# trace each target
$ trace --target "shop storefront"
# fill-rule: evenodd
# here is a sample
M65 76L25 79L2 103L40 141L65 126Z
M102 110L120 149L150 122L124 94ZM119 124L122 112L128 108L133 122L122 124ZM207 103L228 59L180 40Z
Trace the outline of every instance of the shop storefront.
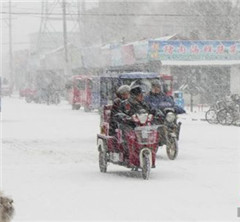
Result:
M240 41L149 41L149 60L161 60L162 64L161 72L164 73L173 75L175 82L174 88L178 90L181 86L186 85L185 90L185 96L187 98L190 90L187 89L191 88L195 97L195 103L210 103L222 96L229 94L237 93L240 94Z

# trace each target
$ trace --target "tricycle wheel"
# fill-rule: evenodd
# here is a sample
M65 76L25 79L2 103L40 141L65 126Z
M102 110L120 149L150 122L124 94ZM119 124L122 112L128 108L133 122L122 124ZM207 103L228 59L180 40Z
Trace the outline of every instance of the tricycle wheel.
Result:
M150 157L149 153L144 153L143 156L143 162L142 171L142 175L143 179L148 180L150 175L151 166L150 165Z
M99 164L100 172L106 173L107 169L107 156L105 151L99 151Z
M91 110L91 108L87 106L84 106L84 111L86 112L90 112Z
M25 97L25 100L27 103L31 103L32 101L31 97L30 96L26 96L28 97Z
M72 110L79 110L80 109L80 105L72 104Z
M172 138L170 142L169 143L166 148L168 157L171 161L172 160L176 159L176 158L178 154L178 143L176 138Z

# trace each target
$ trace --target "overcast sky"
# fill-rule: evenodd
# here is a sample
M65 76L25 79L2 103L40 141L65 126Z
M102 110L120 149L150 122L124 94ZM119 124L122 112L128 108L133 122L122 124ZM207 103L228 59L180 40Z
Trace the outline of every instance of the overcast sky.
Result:
M36 32L39 30L40 24L40 17L25 15L13 15L12 18L12 31L13 45L13 49L17 50L23 48L28 47L27 43L29 39L28 40L28 35L32 32ZM12 3L12 12L19 12L36 11L41 12L41 6L42 5L37 2L31 3L17 2L19 3ZM3 43L4 49L9 46L8 45L8 39L9 37L8 32L9 28L8 23L8 15L3 15L2 17L3 21L1 25L1 29L3 30ZM8 4L3 4L3 6L2 11L7 12L8 12Z
M29 49L29 35L33 33L38 33L40 28L41 20L41 15L25 15L19 14L17 15L12 15L12 50L15 51L25 49ZM1 10L0 17L0 28L1 32L0 39L1 48L0 55L0 66L2 71L3 65L7 65L9 60L9 31L8 18L8 14L2 14L5 12L9 12L9 0L0 0L0 7L1 5L0 12ZM31 12L41 13L42 0L12 0L12 13L18 12L23 13L33 13ZM51 21L51 25L53 26L56 31L63 31L62 24L62 20L55 22ZM98 1L99 0L88 0L87 8L95 7ZM63 12L60 3L55 10L60 13ZM73 23L68 21L68 27L70 31ZM50 0L47 2L56 2L56 0ZM78 0L65 0L73 2ZM2 72L0 72L0 76L3 76ZM61 2L61 0L58 1Z
M40 25L41 21L41 15L25 15L17 15L12 15L12 31L13 47L13 51L23 49L29 49L29 34L39 32ZM8 12L9 9L8 0L0 0L1 5L0 22L0 29L3 34L0 38L1 42L1 56L7 54L9 50L9 37L8 14L2 14ZM42 0L12 0L12 12L29 13L35 12L37 13L41 13L41 4ZM62 22L61 20L57 22L50 22L56 31L62 31ZM98 0L86 0L87 4L87 8L96 7ZM147 2L173 1L177 1L175 0L150 0ZM58 14L62 12L61 4L54 10L58 10ZM68 21L68 30L71 30L71 22ZM68 2L75 2L78 0L65 0ZM142 0L127 0L130 1L138 2ZM47 0L50 2L56 2L56 0ZM60 3L63 0L59 0ZM108 0L112 2L113 0ZM192 1L194 0L187 0ZM147 1L143 0L141 1ZM2 62L2 56L1 59ZM119 0L114 0L115 1Z
M34 33L39 31L41 19L40 20L41 15L13 15L12 18L13 47L14 51L19 49L28 48L29 34ZM41 4L42 0L12 0L12 12L29 13L35 12L37 13L41 13ZM8 48L8 37L9 39L8 30L8 15L0 14L1 18L0 28L3 33L3 40L2 38L3 49L4 53ZM1 12L8 12L9 8L8 0L0 0L1 4ZM99 0L85 0L87 3L86 7L89 8L96 6ZM175 0L129 0L127 1L138 2L145 1L149 2L172 1L177 1ZM52 22L57 31L62 31L62 20L57 23ZM61 6L60 3L57 9L61 14ZM120 1L118 0L104 0L107 2ZM55 2L58 0L48 0L48 2ZM71 2L75 2L78 0L65 0ZM67 24L70 26L72 24ZM63 0L58 1L61 2Z
M17 50L21 49L28 48L29 36L32 33L40 32L39 31L41 20L41 15L12 15L12 26L13 50ZM41 0L27 1L28 0L16 1L12 1L12 12L29 13L35 12L37 13L41 13ZM2 43L3 45L3 54L8 50L9 29L8 22L8 15L1 14L1 21L0 28L3 33ZM62 21L55 22L51 21L51 23L57 31L62 31ZM8 12L8 1L5 0L1 2L1 12ZM61 13L61 6L60 4L55 10ZM71 28L71 22L68 22L69 27ZM91 3L87 5L92 5ZM57 1L52 1L55 2ZM95 3L96 5L96 0Z

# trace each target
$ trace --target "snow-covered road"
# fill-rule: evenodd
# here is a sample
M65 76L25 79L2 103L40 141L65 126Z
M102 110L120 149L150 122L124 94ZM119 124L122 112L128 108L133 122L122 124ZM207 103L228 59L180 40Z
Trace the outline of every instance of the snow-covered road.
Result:
M232 126L227 127L212 125L202 121L191 121L187 118L183 120L180 144L180 150L178 158L173 161L168 160L164 149L160 149L157 158L157 167L151 171L150 179L146 181L142 179L140 172L132 172L128 169L119 166L109 165L107 174L99 173L98 162L98 154L96 146L96 135L99 130L99 116L97 112L87 113L83 111L72 111L70 105L64 102L57 106L50 106L38 104L28 104L23 100L14 98L2 98L2 135L3 139L2 148L2 188L6 194L11 195L15 201L16 213L13 221L50 221L123 220L127 221L134 220L139 221L158 220L197 221L214 220L237 221L237 207L240 207L240 128Z

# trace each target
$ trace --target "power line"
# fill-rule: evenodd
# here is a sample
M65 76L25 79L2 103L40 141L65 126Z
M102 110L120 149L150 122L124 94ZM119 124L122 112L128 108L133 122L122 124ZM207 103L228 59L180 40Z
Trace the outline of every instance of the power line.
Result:
M9 25L9 66L10 76L9 74L11 84L13 84L13 56L12 41L12 2L13 1L9 0L8 7L9 5L9 21L8 19Z
M79 13L81 14L73 13L66 13L66 15L87 16L134 16L144 16L148 17L155 16L169 16L176 17L174 16L185 17L199 17L204 16L202 17L209 16L221 17L225 17L229 16L229 14L190 14L151 14L144 13L144 14L126 13L110 13L106 14L92 13ZM62 13L48 13L30 12L11 12L11 14L16 15L54 15L58 15L62 16ZM240 15L240 14L235 14L237 15L231 15L231 16L235 17L239 17ZM0 14L9 14L9 12L3 12L0 12Z
M29 42L14 42L11 44L16 45L26 45L31 43ZM3 45L9 45L9 42L3 42L5 43L0 43Z

